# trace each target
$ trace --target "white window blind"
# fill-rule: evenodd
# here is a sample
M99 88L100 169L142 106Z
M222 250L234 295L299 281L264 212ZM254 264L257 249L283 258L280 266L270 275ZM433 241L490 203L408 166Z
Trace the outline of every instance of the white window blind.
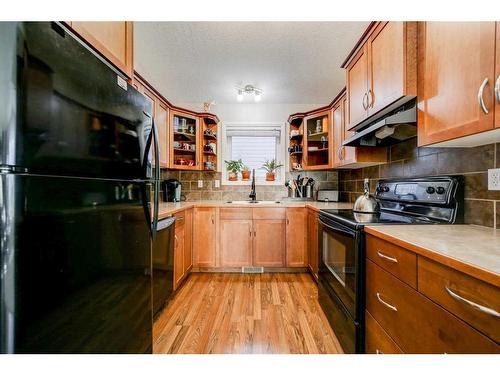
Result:
M277 185L284 183L284 168L279 168L276 172L276 181L272 182L265 181L265 177L266 171L262 167L263 163L269 160L276 159L279 163L284 164L284 147L282 134L285 128L284 123L224 123L222 126L222 160L237 160L241 159L244 164L248 166L250 170L255 169L257 183L264 185L272 184ZM244 182L240 180L235 182L228 181L227 171L224 164L222 183L230 185L249 184L249 181Z
M257 179L265 179L265 170L261 168L263 163L268 160L276 159L277 157L276 153L277 149L277 140L276 136L231 136L231 160L237 160L242 159L243 163L248 166L250 170L255 169L255 175Z

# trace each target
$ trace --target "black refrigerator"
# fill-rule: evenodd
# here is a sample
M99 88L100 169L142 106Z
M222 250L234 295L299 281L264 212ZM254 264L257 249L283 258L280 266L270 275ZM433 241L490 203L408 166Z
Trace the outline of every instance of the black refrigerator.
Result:
M152 311L151 256L153 235L156 231L159 193L159 163L155 127L150 103L113 69L59 23L47 22L4 23L0 24L0 184L0 353L150 353L152 349Z

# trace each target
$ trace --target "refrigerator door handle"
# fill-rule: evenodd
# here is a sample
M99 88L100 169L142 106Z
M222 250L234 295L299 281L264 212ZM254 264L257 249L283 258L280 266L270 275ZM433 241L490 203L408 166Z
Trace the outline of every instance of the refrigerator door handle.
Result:
M142 184L141 187L141 198L144 211L149 230L152 238L153 238L154 235L152 221L151 212L151 208L149 202L149 196L147 190L147 186L150 186L147 184Z
M152 129L149 133L146 143L145 148L143 159L143 165L144 171L143 175L145 178L149 178L153 176L151 174L150 176L151 161L150 156L150 152L151 146L153 142L154 132L154 123L152 117L147 112L143 111L143 114L147 117L152 120Z
M154 196L153 219L153 239L157 238L156 237L156 233L158 225L159 207L160 182L161 175L160 164L160 160L157 131L155 123L152 117L152 129L154 141L155 151L155 165L154 167L155 171Z

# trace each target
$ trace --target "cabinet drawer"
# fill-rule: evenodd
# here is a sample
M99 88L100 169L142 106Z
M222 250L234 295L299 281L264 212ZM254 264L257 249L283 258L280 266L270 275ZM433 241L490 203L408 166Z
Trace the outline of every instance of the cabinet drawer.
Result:
M250 208L221 208L220 211L220 219L223 220L252 220L252 209Z
M185 213L186 212L182 211L175 214L174 215L175 219L176 217L175 226L176 229L182 226L184 226L185 222Z
M500 290L496 287L455 270L422 257L418 258L418 288L420 292L462 319L497 342L500 342L500 319L499 315L500 309Z
M389 242L383 240L371 235L366 235L366 253L368 258L375 263L409 285L416 289L417 285L417 256L413 253Z
M367 310L365 314L366 327L365 350L367 354L398 354L403 353L402 351L393 340L370 314Z
M497 344L419 293L371 261L367 260L366 269L367 279L366 308L373 317L405 353L500 353L500 348Z
M261 220L280 220L280 219L284 220L286 217L286 209L284 208L253 208L253 219Z

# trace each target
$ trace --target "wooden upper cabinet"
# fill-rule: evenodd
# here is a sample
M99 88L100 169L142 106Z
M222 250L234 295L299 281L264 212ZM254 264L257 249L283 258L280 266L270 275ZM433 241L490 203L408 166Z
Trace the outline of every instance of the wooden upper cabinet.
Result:
M170 146L169 149L169 168L175 169L192 170L197 170L201 169L201 164L200 159L202 135L200 129L200 119L196 116L191 114L173 110L170 110L169 137L168 136Z
M251 219L239 219L234 220L220 220L220 267L235 267L252 266L252 249L253 223Z
M343 66L346 70L347 78L348 112L347 129L351 129L365 119L406 95L416 95L417 52L416 39L416 22L378 22L371 25L369 29Z
M418 91L419 95L418 142L419 146L428 145L494 129L493 90L495 82L495 22L422 22L418 25L419 59L419 82ZM487 114L481 107L479 100L482 85L484 85L482 96Z
M268 220L254 220L253 223L254 230L253 251L253 263L255 266L270 267L283 267L285 262L285 220L277 220L272 219Z
M404 22L382 22L377 27L368 42L369 58L369 68L368 73L369 85L367 97L368 107L368 116L377 112L401 97L405 92L405 74L404 69L405 61L405 57L404 53L405 49L404 26Z
M216 224L217 209L210 207L199 207L194 208L193 217L193 248L194 266L201 267L213 267L217 266L216 257L216 235L217 231Z
M84 39L95 49L99 52L125 74L131 79L133 75L133 22L124 21L110 22L79 22L73 21L68 23L74 31Z
M307 267L308 263L306 240L307 234L307 210L303 208L286 208L286 267Z
M347 68L347 76L348 114L348 123L354 125L365 119L368 114L367 108L368 96L368 52L366 46L357 53L357 54L350 65Z
M345 147L341 146L344 139L344 111L343 107L344 103L344 100L340 100L334 107L332 111L333 133L333 164L333 168L340 166L342 162L344 150Z
M164 168L168 167L168 158L169 154L167 144L168 146L168 122L169 118L168 114L169 110L167 105L163 102L158 99L156 103L155 118L155 123L157 127L158 133L159 146L160 154L160 167Z

